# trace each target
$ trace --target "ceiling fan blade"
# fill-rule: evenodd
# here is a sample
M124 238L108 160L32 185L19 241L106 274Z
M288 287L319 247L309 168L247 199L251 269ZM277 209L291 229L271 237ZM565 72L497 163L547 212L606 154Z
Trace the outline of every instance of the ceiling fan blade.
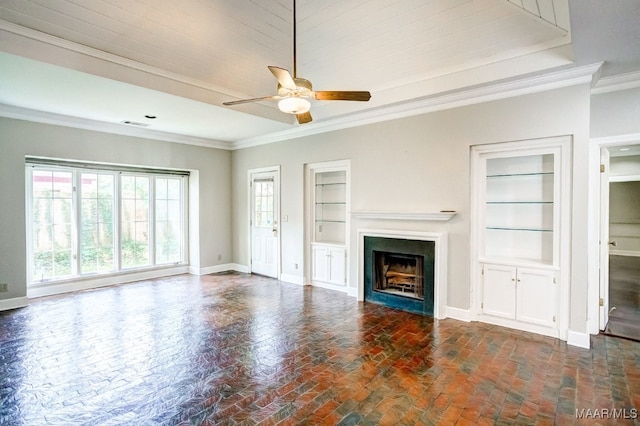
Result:
M308 123L312 121L312 118L310 112L304 112L306 113L296 114L296 117L299 124L303 124Z
M223 105L227 106L231 106L241 104L260 101L265 100L279 99L282 97L278 96L267 96L265 97L253 98L249 99L245 99L241 100L224 102Z
M268 66L269 69L276 78L281 86L287 89L296 91L297 87L291 75L288 70L278 67L272 66Z
M316 100L334 100L357 101L369 101L371 97L370 92L366 91L315 91L314 96Z

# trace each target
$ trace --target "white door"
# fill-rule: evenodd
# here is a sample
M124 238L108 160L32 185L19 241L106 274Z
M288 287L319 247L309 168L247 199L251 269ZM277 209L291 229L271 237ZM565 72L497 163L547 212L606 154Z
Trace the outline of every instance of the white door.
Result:
M599 322L599 326L601 330L605 329L608 322L609 308L609 240L609 180L610 154L608 148L601 148L600 198L600 274L599 305L600 309Z
M279 195L278 172L274 171L252 173L250 181L251 207L251 230L251 272L271 277L278 278L279 253Z
M517 320L554 328L555 328L556 320L556 287L554 283L555 276L555 272L547 270L523 268L518 268L516 280L517 286Z
M316 245L312 245L312 277L313 281L317 281L326 282L328 279L328 271L329 265L328 261L329 255L329 251L327 247L323 246Z
M506 318L514 319L516 311L516 268L508 266L484 264L483 269L483 283L482 306L482 312L486 314Z
M345 249L341 248L331 248L328 250L329 254L328 261L329 259L329 271L328 282L330 283L344 286L346 284L345 280L346 276L346 262Z

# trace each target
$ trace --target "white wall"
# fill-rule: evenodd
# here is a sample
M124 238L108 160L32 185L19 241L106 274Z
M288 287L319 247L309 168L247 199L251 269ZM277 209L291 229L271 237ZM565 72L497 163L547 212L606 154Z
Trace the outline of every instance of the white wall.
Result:
M304 237L304 183L303 172L305 163L344 159L351 159L351 210L419 211L424 212L452 209L460 212L450 222L402 223L396 226L422 231L447 232L449 236L448 306L468 310L471 304L470 271L470 145L565 135L574 135L573 155L572 246L570 329L580 332L586 332L587 270L587 193L590 89L586 84L562 89L427 114L240 150L232 152L234 262L245 265L249 263L248 240L247 169L281 164L282 214L289 216L289 221L282 224L282 273L301 276L303 271L292 268L295 263L303 265ZM356 228L385 228L384 222L352 220L349 286L357 286Z
M640 133L640 88L625 90L606 93L593 96L591 102L591 137L594 138L618 135L624 135Z
M640 256L640 181L631 181L627 182L610 182L610 240L616 241L616 247L611 247L610 254L616 254L631 255Z
M0 118L0 281L9 283L9 293L0 293L0 300L26 297L26 239L25 216L25 155L109 163L192 170L198 171L199 191L197 195L199 200L199 238L199 252L192 262L196 266L204 268L231 262L231 219L229 206L231 201L230 188L230 155L229 151L110 134L10 119Z

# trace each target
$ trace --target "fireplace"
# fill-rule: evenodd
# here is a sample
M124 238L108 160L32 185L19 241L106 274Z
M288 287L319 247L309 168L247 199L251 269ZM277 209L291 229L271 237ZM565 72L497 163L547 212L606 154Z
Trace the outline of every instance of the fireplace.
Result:
M373 250L374 272L372 285L375 292L380 292L418 299L424 301L423 265L424 261L424 256L418 255L395 253L377 251Z
M368 302L383 304L391 307L418 313L430 315L434 315L434 292L435 242L423 240L364 236L364 300Z

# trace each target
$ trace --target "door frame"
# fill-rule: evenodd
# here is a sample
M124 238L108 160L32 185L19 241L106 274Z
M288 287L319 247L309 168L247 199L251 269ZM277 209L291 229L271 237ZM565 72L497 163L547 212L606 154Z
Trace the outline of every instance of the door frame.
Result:
M275 165L259 168L249 169L247 173L247 212L248 218L247 222L248 228L247 232L248 238L247 250L248 260L248 273L252 273L253 243L252 232L253 210L253 193L252 184L254 175L266 173L275 173L274 184L274 194L277 201L274 204L274 221L277 220L277 226L278 232L276 238L277 245L276 252L276 279L280 279L282 270L281 253L281 219L280 215L281 207L281 198L280 177L281 165Z
M606 149L623 146L640 144L640 133L635 133L605 137L591 138L589 146L589 194L593 197L589 200L588 227L588 278L587 311L587 331L591 334L598 334L601 329L601 323L606 317L601 313L608 309L608 276L604 276L604 270L608 270L607 266L602 264L605 260L603 252L608 250L601 250L604 228L608 228L608 214L604 215L603 208L608 213L608 194L603 194L601 187L601 174L600 169L602 148ZM607 175L609 168L609 163L604 164ZM600 307L599 301L602 296L604 306Z

